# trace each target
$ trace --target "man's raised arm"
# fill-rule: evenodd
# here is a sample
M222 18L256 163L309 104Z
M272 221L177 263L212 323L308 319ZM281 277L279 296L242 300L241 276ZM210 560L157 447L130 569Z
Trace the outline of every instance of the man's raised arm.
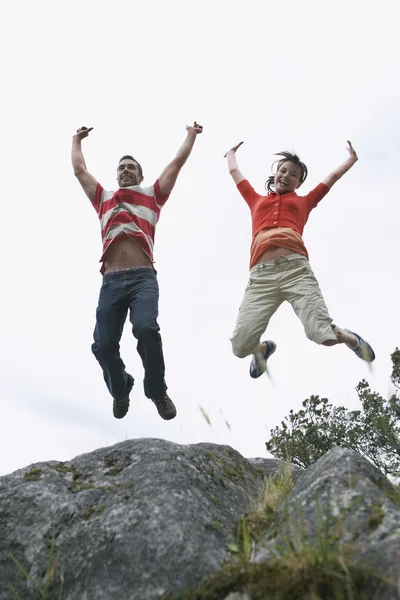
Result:
M90 132L94 128L81 127L73 137L71 156L74 173L90 201L93 202L95 199L96 190L98 182L96 180L87 170L86 165L81 146L82 139L88 136Z
M186 126L187 136L185 140L179 149L176 156L166 167L158 179L161 194L166 195L170 194L175 184L180 171L191 153L195 140L198 134L202 133L203 127L195 122L194 122L193 126Z

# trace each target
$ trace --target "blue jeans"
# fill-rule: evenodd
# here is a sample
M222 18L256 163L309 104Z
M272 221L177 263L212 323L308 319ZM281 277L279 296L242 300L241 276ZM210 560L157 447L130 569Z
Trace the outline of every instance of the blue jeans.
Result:
M121 399L129 393L134 383L133 377L126 372L125 366L120 356L120 341L129 308L133 335L138 340L137 349L145 369L144 384L144 391L147 398L156 399L164 396L167 388L164 377L165 369L161 338L157 321L158 311L159 290L156 273L152 267L142 267L121 271L104 273L96 314L96 322L92 350L102 369L105 382L110 393L116 399Z

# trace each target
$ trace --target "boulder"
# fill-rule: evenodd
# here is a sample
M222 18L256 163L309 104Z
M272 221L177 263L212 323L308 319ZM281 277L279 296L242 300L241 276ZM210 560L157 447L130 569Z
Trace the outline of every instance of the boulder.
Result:
M367 589L360 591L366 599L381 600L392 600L400 598L400 490L396 490L384 475L365 458L352 450L335 447L305 471L288 497L284 507L280 510L281 540L285 534L290 536L301 527L305 527L307 538L310 542L315 544L321 528L326 530L332 541L354 549L354 563L365 566L366 572L375 572L379 577L372 577L368 580ZM255 559L261 561L269 550L261 550Z
M217 569L230 555L227 545L234 535L235 525L242 514L250 510L259 496L266 472L273 474L279 466L279 461L259 460L253 464L229 447L210 444L180 445L157 439L142 439L127 441L86 454L64 463L51 462L35 464L0 478L0 600L13 598L10 583L23 600L39 597L34 595L34 587L21 572L10 556L15 558L41 589L45 583L53 539L55 564L50 591L53 599L62 587L62 600L157 600L168 592L176 593L196 584L207 574Z
M240 546L239 524L259 513L266 479L274 476L285 463L271 459L246 459L230 447L211 444L181 445L157 439L127 441L83 455L65 463L51 462L35 464L0 478L0 600L16 598L11 589L23 600L41 599L40 592L49 580L48 600L149 600L184 599L268 600L263 588L239 583L246 581L246 569L256 569L264 577L279 548L317 547L321 543L336 549L351 548L348 568L357 567L369 575L357 589L357 597L367 600L400 600L400 493L369 461L349 449L334 448L305 471L291 466L295 486L274 514L271 522L251 544L251 556L232 556L231 550ZM200 591L207 580L224 582L216 585L214 596L210 586L205 597ZM290 574L291 563L283 557L284 569ZM288 600L275 589L273 598Z

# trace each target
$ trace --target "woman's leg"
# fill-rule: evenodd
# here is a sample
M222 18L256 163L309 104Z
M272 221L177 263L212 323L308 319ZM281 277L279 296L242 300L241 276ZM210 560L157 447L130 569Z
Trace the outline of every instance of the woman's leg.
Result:
M333 324L317 280L306 257L299 256L297 260L288 261L284 282L282 286L286 300L290 302L295 312L302 322L307 337L318 344L329 346L344 343L360 357L368 362L372 362L375 357L373 350L359 335L345 329L340 328Z
M250 272L250 277L239 312L235 328L231 340L233 353L239 358L243 358L252 354L260 347L260 337L266 329L272 316L283 301L276 282L276 277L274 260L266 263L262 263L252 268Z

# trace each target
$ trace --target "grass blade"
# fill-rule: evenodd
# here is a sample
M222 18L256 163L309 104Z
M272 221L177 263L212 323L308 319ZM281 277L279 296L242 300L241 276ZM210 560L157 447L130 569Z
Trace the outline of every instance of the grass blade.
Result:
M21 564L14 556L10 554L10 557L15 564L23 575L24 575L26 579L32 583L35 587L37 590L37 586L35 582L28 572L26 570Z
M13 594L16 599L17 600L22 600L22 598L21 598L12 584L9 584L9 586Z

